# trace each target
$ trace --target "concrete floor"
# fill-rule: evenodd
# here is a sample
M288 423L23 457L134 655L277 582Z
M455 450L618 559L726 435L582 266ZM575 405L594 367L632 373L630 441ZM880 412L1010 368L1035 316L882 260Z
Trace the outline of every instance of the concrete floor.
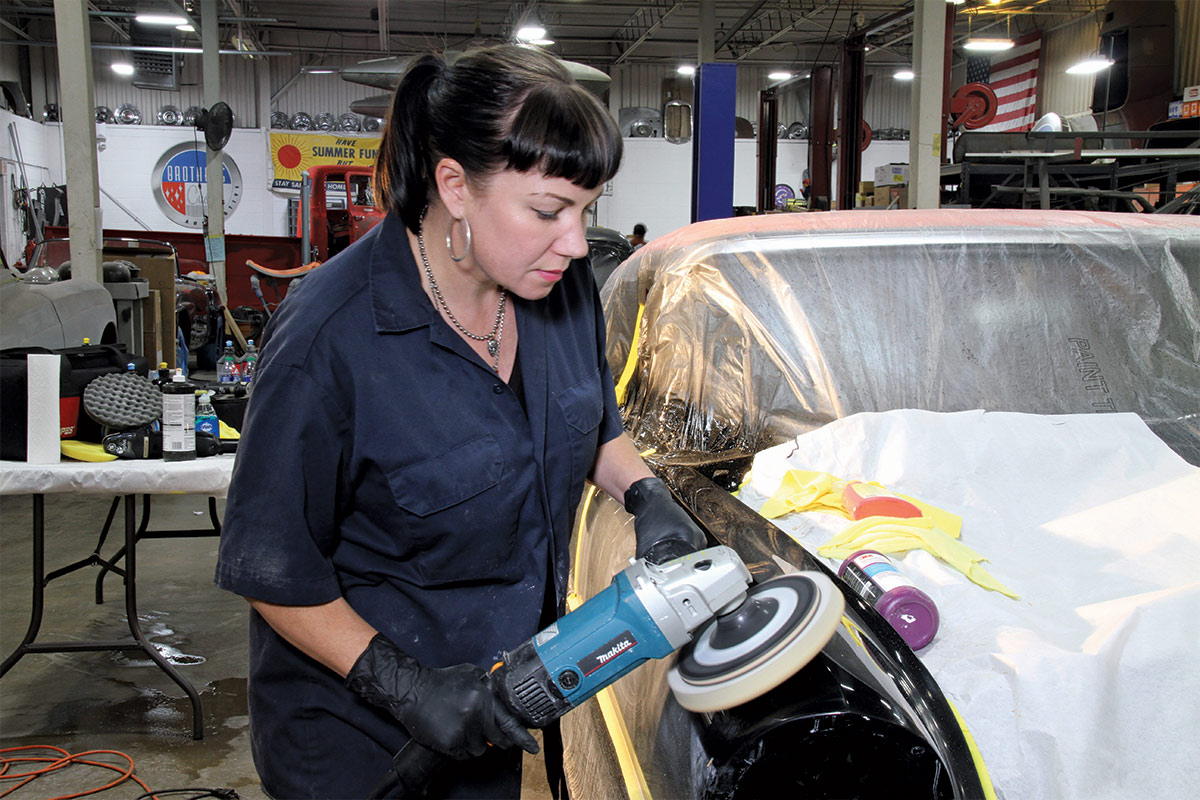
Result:
M246 643L247 607L243 600L212 586L218 541L215 537L147 540L138 546L138 615L143 632L200 692L204 708L204 739L191 739L191 706L183 692L144 656L109 652L25 655L0 682L0 749L32 745L53 745L73 753L101 749L121 751L133 758L137 774L153 791L181 787L230 787L247 800L264 798L251 760L246 695L247 658ZM120 578L108 575L104 605L94 603L94 587L99 568L92 566L58 579L47 587L44 618L38 641L128 638ZM0 496L0 657L7 657L21 641L28 626L31 601L31 499L23 496ZM50 495L45 502L46 572L91 554L112 499L87 495ZM13 800L54 797L110 783L117 773L78 764L42 778L10 795ZM208 524L207 499L197 496L160 496L153 500L151 529L194 528ZM526 756L523 800L544 800L550 796L541 757ZM98 796L134 799L145 790L129 781ZM110 556L123 539L120 513L103 551ZM0 779L0 792L13 784Z

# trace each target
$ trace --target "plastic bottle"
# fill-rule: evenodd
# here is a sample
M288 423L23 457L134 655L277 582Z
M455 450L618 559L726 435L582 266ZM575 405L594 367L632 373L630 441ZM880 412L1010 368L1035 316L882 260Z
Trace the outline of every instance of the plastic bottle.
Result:
M243 385L249 390L251 387L256 368L258 352L253 339L247 340L247 348L242 361L240 378Z
M211 402L212 393L207 391L200 394L196 409L195 429L197 433L206 432L218 437L220 436L219 420L214 407Z
M195 386L186 381L181 369L177 369L170 382L162 386L163 398L162 433L162 456L164 461L180 461L193 460L197 457L195 438Z
M237 356L235 355L231 339L225 342L225 347L217 366L217 373L218 383L222 385L232 386L239 382L239 368Z
M938 610L933 600L910 581L887 556L872 550L859 550L845 560L839 568L838 576L876 609L915 651L929 644L936 634L939 623Z
M160 388L171 380L171 373L166 362L160 362L157 369L157 374L152 379L152 383Z

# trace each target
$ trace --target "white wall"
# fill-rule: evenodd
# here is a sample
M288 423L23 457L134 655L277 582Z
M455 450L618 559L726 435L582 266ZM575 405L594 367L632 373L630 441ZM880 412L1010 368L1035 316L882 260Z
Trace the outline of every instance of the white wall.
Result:
M51 128L0 109L0 247L9 263L14 263L21 255L25 240L20 216L13 206L13 186L21 187L22 172L10 128L10 124L19 144L24 167L24 176L31 188L62 182L62 163L61 140L57 126Z
M625 149L621 169L614 178L612 197L602 197L598 205L598 224L630 234L635 223L647 225L647 239L653 239L690 223L691 169L692 145L674 145L661 139L629 138L624 140ZM733 206L752 206L756 205L757 159L757 141L738 139L735 143ZM775 182L786 183L799 193L804 170L808 164L808 142L800 140L779 140ZM874 141L862 155L861 180L873 180L875 167L887 163L908 163L909 141ZM836 193L836 168L834 182Z

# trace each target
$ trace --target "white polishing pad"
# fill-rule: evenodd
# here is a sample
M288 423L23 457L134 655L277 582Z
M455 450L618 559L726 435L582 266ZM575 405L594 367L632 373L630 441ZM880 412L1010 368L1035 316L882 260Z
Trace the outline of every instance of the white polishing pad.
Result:
M788 679L815 657L832 638L844 611L844 596L829 578L821 573L812 571L789 574L751 588L749 597L775 604L774 616L765 625L732 646L722 646L713 642L718 620L711 621L698 631L694 640L679 656L689 664L682 671L679 661L668 671L668 684L680 705L694 712L714 712L734 707L762 695ZM802 596L809 608L798 608ZM721 664L731 665L722 671ZM815 603L810 599L815 591Z

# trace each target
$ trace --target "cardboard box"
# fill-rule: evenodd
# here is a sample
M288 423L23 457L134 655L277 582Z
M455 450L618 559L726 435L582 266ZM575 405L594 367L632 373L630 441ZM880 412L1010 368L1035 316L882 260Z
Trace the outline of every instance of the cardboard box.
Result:
M1195 101L1200 101L1200 85L1187 87L1183 91L1182 101L1186 102Z
M1168 104L1168 119L1175 119L1182 118L1182 111L1183 101L1173 101Z
M150 331L150 319L155 318L156 345L147 344L143 350L148 362L154 353L161 352L153 367L165 361L171 369L185 365L178 364L178 351L176 345L175 302L176 304L175 283L177 265L174 257L163 255L134 255L121 257L136 264L140 270L140 276L148 280L152 298L157 294L157 312L153 312L148 308L144 309L143 320L146 330Z
M909 165L906 163L892 163L876 167L874 184L876 188L886 185L906 185L909 181Z
M1189 101L1183 101L1181 104L1181 118L1191 118L1200 117L1200 100L1193 100Z
M875 189L875 181L860 181L858 191L859 194L873 196Z
M856 207L862 208L874 206L874 196L873 192L869 194L862 193L856 194Z
M151 289L149 297L143 300L143 341L142 352L149 364L152 372L164 361L161 334L162 322L160 300L161 292Z
M907 186L885 186L876 187L873 206L878 207L886 208L894 204L898 208L908 208L908 191Z

